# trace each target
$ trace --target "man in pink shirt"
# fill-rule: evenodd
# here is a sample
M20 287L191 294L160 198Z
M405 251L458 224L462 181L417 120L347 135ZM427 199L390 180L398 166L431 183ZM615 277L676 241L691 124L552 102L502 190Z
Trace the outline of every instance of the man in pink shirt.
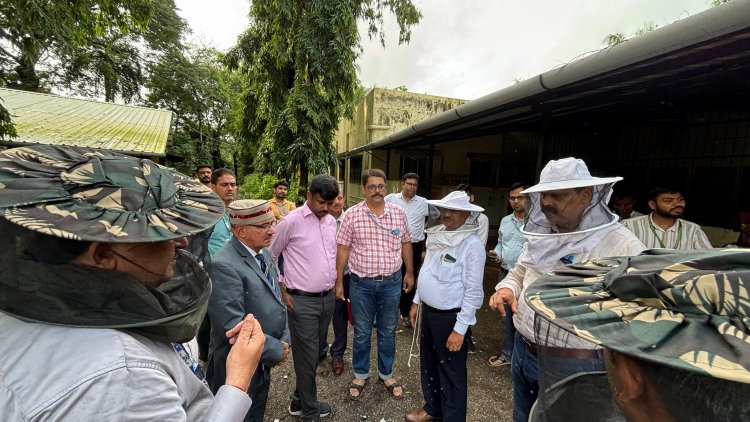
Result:
M321 339L325 339L334 310L335 296L333 290L336 279L336 221L328 212L338 194L338 182L331 175L316 175L311 181L305 204L289 213L276 227L276 234L269 249L278 265L279 256L283 255L282 297L287 306L292 352L296 377L296 390L289 408L290 414L300 416L302 421L317 421L331 413L329 404L317 401L316 372Z
M362 177L362 190L366 200L348 209L337 235L338 250L337 263L336 295L340 300L344 297L343 279L344 267L348 260L350 272L350 297L354 322L353 356L352 360L355 377L349 387L349 398L358 401L370 375L371 334L373 322L377 322L378 364L378 379L384 385L393 399L403 399L403 388L393 377L393 364L395 357L395 329L398 317L401 289L408 293L414 286L411 233L406 215L402 208L384 201L386 189L386 175L380 169L368 169ZM406 270L402 282L401 269L402 261Z

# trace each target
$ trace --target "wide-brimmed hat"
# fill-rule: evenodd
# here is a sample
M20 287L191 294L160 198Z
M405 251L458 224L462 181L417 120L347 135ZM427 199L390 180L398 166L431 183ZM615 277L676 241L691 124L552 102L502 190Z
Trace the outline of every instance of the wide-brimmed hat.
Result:
M436 207L462 211L475 212L483 212L484 208L478 206L470 203L468 195L462 191L455 191L451 192L443 198L438 200L426 200L427 203Z
M40 233L76 240L125 243L162 241L190 235L211 228L225 212L222 200L207 187L174 170L161 166L147 159L98 150L70 147L40 145L10 149L0 152L0 213L6 220Z
M562 268L540 278L528 288L525 298L537 316L579 337L619 352L653 363L731 381L750 383L750 251L733 249L720 251L688 252L662 249L648 251L638 257L602 258Z
M566 189L594 186L612 183L622 180L622 177L610 177L604 178L591 176L591 175L584 161L571 157L558 160L550 160L541 172L539 183L524 190L521 194Z

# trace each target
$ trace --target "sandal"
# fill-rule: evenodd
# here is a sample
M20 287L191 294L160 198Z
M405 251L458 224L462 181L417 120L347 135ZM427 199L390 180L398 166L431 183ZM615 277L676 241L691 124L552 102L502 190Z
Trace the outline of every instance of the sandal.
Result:
M363 384L362 385L351 382L349 387L348 388L348 398L353 401L356 401L360 399L362 395L362 391L363 391L367 384L367 379L365 379ZM356 390L357 391L357 395L356 396L352 394L352 389Z
M498 355L494 355L489 357L487 364L492 367L499 367L512 364L511 363L511 362L504 359L502 356Z
M404 398L404 393L402 385L398 382L397 381L390 385L386 384L385 380L378 378L378 381L385 386L391 398L396 400L400 400ZM393 391L397 388L401 388L401 393L400 395L396 395Z

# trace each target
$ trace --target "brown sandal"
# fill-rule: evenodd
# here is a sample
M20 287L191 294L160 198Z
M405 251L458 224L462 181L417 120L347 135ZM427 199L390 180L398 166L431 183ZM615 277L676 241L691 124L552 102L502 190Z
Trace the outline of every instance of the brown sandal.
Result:
M362 385L351 382L349 387L348 388L348 398L353 401L355 401L359 400L362 396L362 392L366 386L367 384L367 379L363 380L366 381ZM357 391L357 395L355 397L352 393L352 389L356 390Z
M378 381L385 386L391 398L396 400L400 400L404 398L404 395L403 386L398 382L397 381L390 385L386 384L385 380L378 378ZM401 393L400 395L396 395L394 391L397 388L401 388Z

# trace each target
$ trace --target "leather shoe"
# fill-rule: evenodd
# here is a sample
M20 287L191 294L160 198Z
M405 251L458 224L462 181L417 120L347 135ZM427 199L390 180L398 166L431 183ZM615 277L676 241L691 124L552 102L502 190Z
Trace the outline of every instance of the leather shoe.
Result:
M345 365L342 357L337 356L332 358L331 364L334 375L341 375L345 369Z
M425 408L421 407L413 410L405 415L404 420L407 422L419 422L438 421L442 420L442 418L429 415L424 409Z

